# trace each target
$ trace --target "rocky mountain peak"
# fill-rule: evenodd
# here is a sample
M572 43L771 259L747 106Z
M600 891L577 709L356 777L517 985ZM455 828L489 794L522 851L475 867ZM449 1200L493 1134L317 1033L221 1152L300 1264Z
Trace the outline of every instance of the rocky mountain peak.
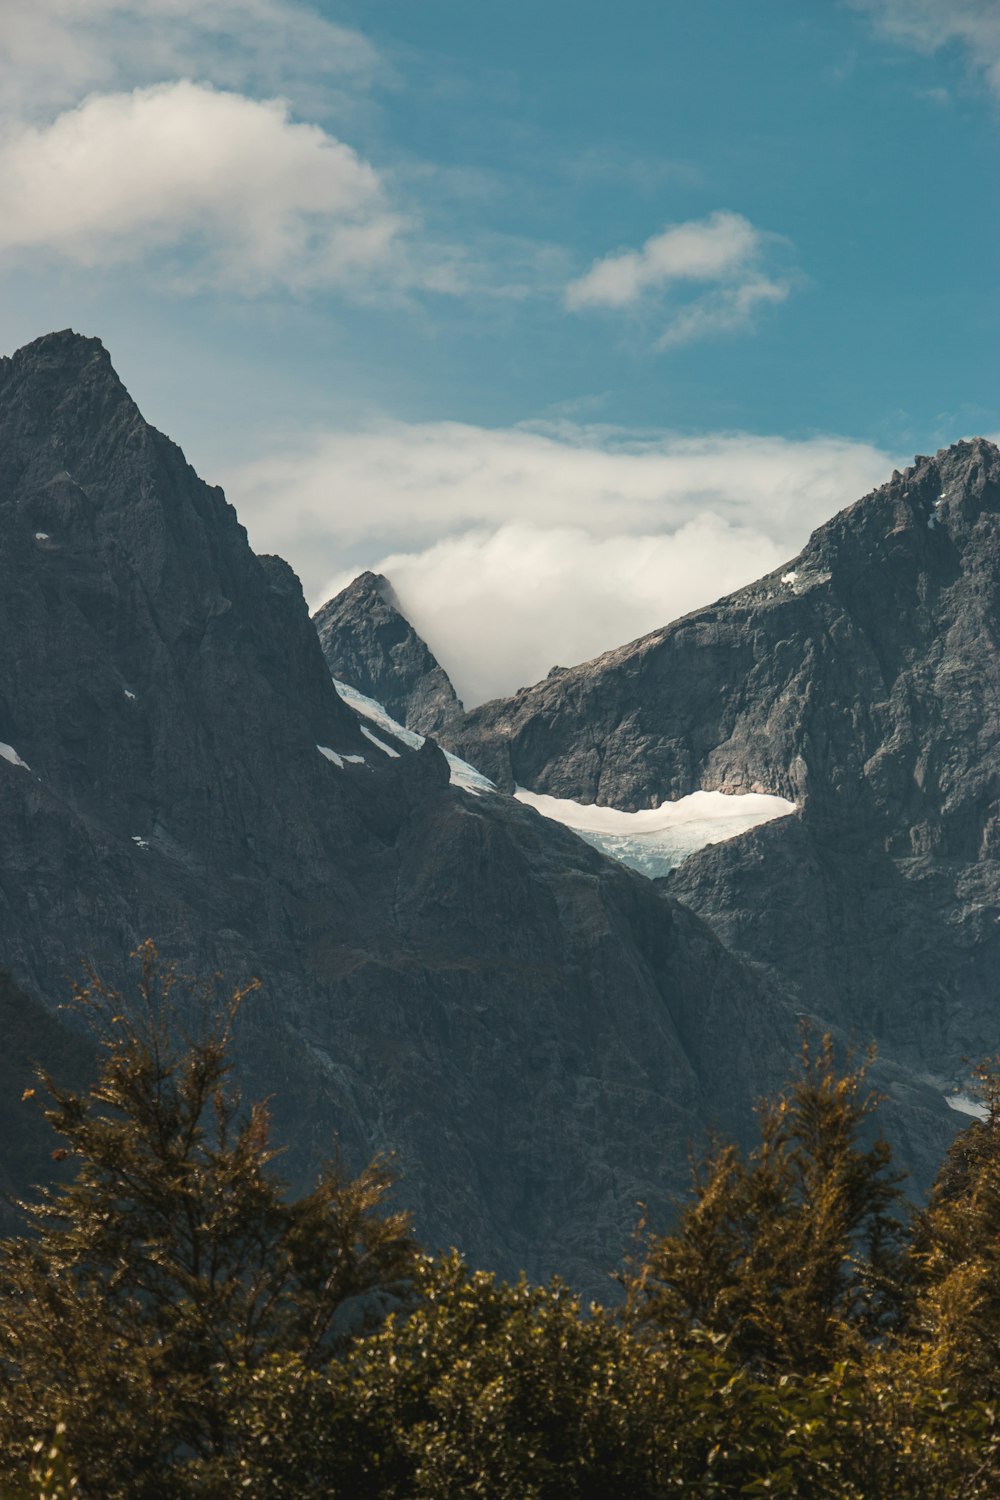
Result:
M408 728L426 735L438 735L464 711L447 674L402 613L391 583L383 576L366 570L315 614L314 621L331 675L384 704L393 717Z
M64 331L36 341L0 364L0 525L4 542L1 578L9 623L0 639L0 740L13 746L51 792L69 796L81 814L97 808L116 836L149 840L156 829L191 848L225 847L234 831L222 808L244 800L247 819L266 816L273 794L260 801L268 760L272 779L300 759L311 763L318 742L353 751L362 741L354 717L338 699L323 665L300 585L285 563L274 569L254 557L233 509L219 490L201 482L175 445L143 420L99 341ZM232 776L231 712L238 696L246 735L256 742L260 785Z
M0 399L4 412L4 446L0 456L0 493L22 483L44 484L63 474L84 486L97 478L110 436L115 442L121 434L143 429L141 416L115 372L108 354L100 340L66 330L35 340L0 362Z
M246 1015L239 1060L250 1096L275 1096L277 1138L289 1142L288 1174L340 1147L355 1166L380 1149L398 1153L403 1195L429 1244L457 1244L476 1261L546 1277L558 1267L595 1291L627 1241L637 1201L661 1203L683 1177L687 1141L708 1121L734 1128L795 1046L785 1003L653 885L513 800L451 784L446 759L430 739L418 750L383 724L357 718L336 692L294 571L278 558L257 558L224 495L201 481L174 445L142 420L97 343L59 334L0 364L0 960L20 986L56 1002L85 955L112 983L130 985L129 953L148 935L186 972L264 981ZM370 661L403 663L409 692L433 686L438 665L403 620L382 581L370 576L339 602L361 631Z
M881 1049L928 1078L961 1078L965 1059L995 1053L1000 953L1000 585L1000 450L977 437L924 456L817 529L796 558L716 603L510 698L481 706L450 727L447 746L508 786L629 810L654 807L699 789L780 794L798 803L800 814L696 854L668 876L668 889L704 917L730 947L798 989L803 1009L837 1029L879 1039Z

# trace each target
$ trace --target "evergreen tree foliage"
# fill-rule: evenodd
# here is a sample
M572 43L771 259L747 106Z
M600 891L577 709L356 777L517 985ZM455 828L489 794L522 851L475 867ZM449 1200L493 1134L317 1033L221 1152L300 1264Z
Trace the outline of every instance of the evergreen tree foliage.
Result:
M337 1345L337 1315L348 1302L401 1285L410 1270L414 1250L405 1217L385 1211L387 1172L376 1163L354 1179L332 1165L309 1194L290 1200L274 1170L265 1106L244 1108L230 1077L234 1025L247 992L237 992L219 1006L213 985L181 984L148 943L139 952L138 1000L131 1004L92 975L75 1000L90 1021L104 1053L98 1082L88 1091L69 1089L44 1076L47 1120L64 1143L55 1154L76 1163L76 1179L46 1191L39 1206L25 1205L31 1233L0 1245L0 1469L30 1462L32 1437L61 1423L83 1494L109 1497L181 1494L180 1480L163 1480L191 1459L220 1454L229 1442L226 1381L233 1370L254 1370L280 1350L317 1369Z
M933 1187L927 1210L918 1219L914 1239L918 1294L914 1330L937 1377L964 1392L1000 1400L1000 1059L977 1069L980 1097L986 1109L986 1119L973 1121L952 1143Z
M881 1137L865 1147L861 1134L878 1101L865 1084L870 1059L840 1072L829 1036L815 1046L808 1036L803 1039L799 1075L787 1091L759 1106L760 1142L746 1159L734 1145L721 1144L693 1170L693 1201L684 1209L677 1231L652 1241L640 1288L631 1288L645 1319L679 1334L696 1327L723 1336L736 1357L754 1369L795 1372L821 1370L856 1351L865 1340L890 1328L901 1312L904 1226L900 1211L900 1174L892 1171L890 1147Z
M449 1500L478 1495L497 1500L569 1500L573 1497L643 1496L667 1493L672 1441L661 1422L671 1378L655 1351L629 1336L613 1316L596 1307L586 1312L565 1285L500 1284L488 1273L471 1271L454 1253L420 1261L416 1276L417 1304L404 1316L391 1315L381 1330L354 1345L323 1374L312 1376L297 1362L278 1361L254 1378L237 1405L243 1421L239 1461L221 1466L233 1493L257 1496L382 1497L386 1500Z
M661 1500L674 1496L811 1500L991 1500L1000 1494L1000 1074L986 1068L981 1084L989 1115L955 1139L926 1210L907 1220L887 1145L872 1136L867 1061L838 1069L831 1042L806 1040L796 1078L759 1111L760 1143L746 1156L720 1143L693 1170L692 1197L672 1234L639 1238L622 1305L585 1307L564 1284L505 1283L451 1255L418 1254L404 1217L386 1209L387 1174L377 1163L355 1178L332 1166L309 1194L290 1198L276 1174L264 1107L243 1108L230 1075L233 1033L244 994L218 1000L214 986L182 984L146 944L134 1003L91 979L76 996L103 1049L99 1080L88 1092L43 1078L38 1094L72 1176L28 1211L31 1233L0 1243L0 1494L7 1500L232 1500L465 1500Z

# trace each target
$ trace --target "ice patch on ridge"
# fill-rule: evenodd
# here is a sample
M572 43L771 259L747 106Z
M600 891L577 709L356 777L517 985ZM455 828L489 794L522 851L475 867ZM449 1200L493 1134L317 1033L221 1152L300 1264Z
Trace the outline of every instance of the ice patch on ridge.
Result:
M399 725L388 713L382 704L339 680L333 679L334 685L341 699L362 716L376 724L407 747L413 749L419 749L424 742L424 737Z
M394 758L400 758L400 752L387 744L366 727L362 725L361 732L367 739L389 757Z
M444 751L445 757L449 766L451 783L475 795L480 795L485 792L496 792L496 786L491 780L470 764L449 752Z
M337 679L333 679L335 687L342 700L359 714L378 726L407 748L417 750L425 743L425 737L403 727L389 715L383 705ZM449 766L451 783L475 795L497 791L494 783L476 768L449 752L443 751ZM388 754L395 757L398 753L380 741L362 725L362 732Z
M317 744L316 748L323 756L338 767L342 769L345 763L358 764L363 764L365 760L364 756L356 754L342 754L334 751L328 747Z
M758 793L730 794L714 791L698 791L673 802L665 802L658 808L627 812L608 807L580 803L531 792L519 787L515 792L517 799L549 818L568 827L596 848L652 879L666 874L699 850L796 811L796 803L774 795Z
M9 744L0 741L0 757L7 761L14 766L30 771L30 767L26 763Z

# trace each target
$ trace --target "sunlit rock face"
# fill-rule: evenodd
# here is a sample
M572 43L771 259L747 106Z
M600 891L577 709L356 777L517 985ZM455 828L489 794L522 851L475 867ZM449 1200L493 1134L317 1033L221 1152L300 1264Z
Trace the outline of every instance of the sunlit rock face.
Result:
M817 530L799 556L760 581L651 635L471 713L449 731L447 744L504 786L630 812L702 791L761 793L793 800L801 811L692 854L669 874L664 887L705 918L731 950L760 964L796 994L802 1011L860 1040L877 1037L884 1058L914 1076L957 1085L967 1076L963 1058L996 1053L1000 1034L1000 457L993 444L977 438L923 458Z

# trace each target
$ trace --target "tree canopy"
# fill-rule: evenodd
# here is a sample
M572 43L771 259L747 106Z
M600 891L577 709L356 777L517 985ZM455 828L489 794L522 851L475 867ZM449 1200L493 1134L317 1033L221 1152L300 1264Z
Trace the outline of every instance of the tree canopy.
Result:
M184 983L148 943L140 951L137 996L130 1001L92 975L74 996L101 1046L99 1080L88 1090L69 1088L42 1074L45 1115L62 1143L54 1154L75 1164L75 1178L44 1192L38 1204L25 1206L28 1234L0 1243L0 1448L10 1456L26 1452L40 1425L65 1424L67 1450L77 1455L86 1494L163 1495L163 1474L179 1463L222 1455L228 1444L227 1384L235 1371L254 1373L276 1355L294 1356L309 1370L327 1362L338 1344L337 1317L349 1302L374 1315L380 1298L405 1288L415 1252L406 1217L386 1210L389 1173L377 1162L353 1178L332 1162L305 1196L290 1198L275 1167L265 1104L244 1105L232 1078L232 1037L246 991L219 1000L214 983Z
M246 994L181 979L144 944L135 995L126 998L91 975L75 996L100 1049L96 1083L79 1089L42 1074L29 1095L43 1108L68 1177L24 1207L24 1233L0 1242L0 1493L9 1500L144 1500L148 1497L351 1500L659 1500L674 1495L987 1500L1000 1490L1000 1075L992 1065L981 1074L988 1115L956 1137L926 1209L908 1212L888 1146L872 1132L878 1103L868 1084L868 1061L841 1061L831 1040L807 1038L788 1088L759 1106L759 1142L748 1154L720 1141L693 1167L690 1199L667 1234L642 1234L623 1274L625 1297L586 1307L565 1284L506 1283L450 1254L423 1254L390 1198L391 1174L377 1161L353 1176L334 1160L299 1197L280 1178L265 1105L242 1102L233 1074L233 1039Z

